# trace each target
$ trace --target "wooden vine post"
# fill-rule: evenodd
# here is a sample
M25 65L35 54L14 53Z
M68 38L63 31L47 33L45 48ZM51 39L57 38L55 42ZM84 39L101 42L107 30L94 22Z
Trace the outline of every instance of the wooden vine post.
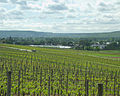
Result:
M103 96L103 84L98 84L98 96Z
M7 85L7 96L11 96L11 71L8 71L7 74L7 80L8 78Z
M85 83L85 96L89 96L89 82L86 78Z
M21 73L19 69L18 81L18 96L20 96L20 75Z
M118 85L118 89L117 96L120 96L119 93L120 89L119 91L120 85L119 83Z
M48 96L50 96L50 77L49 75L48 87Z

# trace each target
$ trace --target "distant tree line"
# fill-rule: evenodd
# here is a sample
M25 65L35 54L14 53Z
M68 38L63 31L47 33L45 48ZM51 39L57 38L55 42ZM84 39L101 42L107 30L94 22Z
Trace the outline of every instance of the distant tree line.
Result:
M120 48L120 39L116 38L106 38L108 39L104 38L69 38L57 37L47 38L43 37L42 39L42 37L38 38L31 38L33 37L28 38L14 37L8 37L6 38L0 38L0 43L14 44L21 45L59 45L66 46L70 46L74 49L79 50L94 50L98 51L101 50L98 46L96 47L92 47L91 45L98 43L100 44L98 45L104 45L107 43L105 42L110 42L110 44L106 45L102 50L119 50Z
M118 42L113 42L105 47L104 50L120 50L120 41Z

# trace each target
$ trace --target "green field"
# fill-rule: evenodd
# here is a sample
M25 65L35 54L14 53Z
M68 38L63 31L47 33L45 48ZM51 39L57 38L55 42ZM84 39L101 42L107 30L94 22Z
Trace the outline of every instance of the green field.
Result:
M0 93L3 96L7 93L7 72L10 71L12 72L12 78L11 76L12 83L12 87L11 92L12 96L17 96L21 93L21 96L70 96L88 96L86 91L88 86L88 90L89 96L97 96L98 92L98 84L101 83L103 84L103 91L104 95L102 96L119 96L120 94L120 51L112 51L114 50L106 51L83 51L81 50L63 49L41 48L35 47L24 46L16 45L0 44ZM86 86L86 81L89 81L88 85ZM33 48L37 52L32 52ZM20 50L23 49L25 50Z

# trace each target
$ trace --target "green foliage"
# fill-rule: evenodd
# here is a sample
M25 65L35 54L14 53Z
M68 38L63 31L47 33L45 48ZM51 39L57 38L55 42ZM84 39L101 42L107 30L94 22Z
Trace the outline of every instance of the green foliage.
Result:
M99 83L103 83L104 85L104 96L113 95L114 93L114 85L116 89L118 88L118 84L120 84L120 59L118 58L116 59L111 57L113 56L117 56L120 57L119 52L119 51L115 52L115 51L98 51L100 52L94 51L73 50L71 49L62 49L64 50L59 49L39 48L35 47L36 52L29 52L18 50L19 49L33 50L33 47L16 45L2 44L0 44L0 86L3 86L2 89L5 92L7 92L7 78L6 74L8 70L12 71L12 95L17 95L18 91L18 81L19 69L20 71L20 94L31 95L36 96L37 94L43 96L47 96L49 91L52 96L55 94L61 96L65 96L69 94L72 96L77 96L78 94L84 96L85 94L85 80L89 80L89 96L93 96L93 94L97 95L97 84ZM112 55L109 55L110 52L115 54ZM115 93L119 92L115 89ZM116 52L118 54L116 55L115 55Z
M120 50L120 42L116 43L118 42L114 42L105 47L105 50Z

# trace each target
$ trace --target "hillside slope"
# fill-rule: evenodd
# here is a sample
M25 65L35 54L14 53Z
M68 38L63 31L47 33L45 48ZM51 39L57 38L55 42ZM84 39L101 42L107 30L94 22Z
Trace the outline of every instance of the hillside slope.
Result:
M91 37L96 38L108 38L112 37L117 38L115 37L119 38L120 36L120 31L111 32L101 33L57 33L47 32L43 32L29 31L0 31L0 38L13 37L25 37L23 38L28 37L63 37L78 38L93 38Z

